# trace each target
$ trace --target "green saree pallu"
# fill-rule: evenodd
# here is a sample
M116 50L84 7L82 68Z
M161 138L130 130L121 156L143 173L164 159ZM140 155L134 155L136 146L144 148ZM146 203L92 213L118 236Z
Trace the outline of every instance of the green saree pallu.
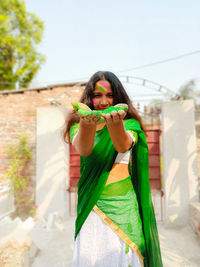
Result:
M129 119L123 122L126 130L137 132L138 140L131 150L129 164L130 181L132 182L135 199L133 194L133 201L137 201L145 244L140 251L144 260L143 261L145 267L159 267L163 266L161 257L159 241L155 216L151 196L149 181L148 147L144 133L141 129L139 122L133 119ZM112 143L107 127L105 125L102 130L96 131L94 146L91 154L87 157L80 157L81 161L81 168L80 170L81 176L78 183L78 197L77 216L75 228L75 238L76 238L82 226L93 208L99 215L105 216L101 209L101 201L102 197L105 193L105 185L110 171L115 161L117 153ZM79 124L74 124L70 129L70 137L73 137L78 130ZM119 232L128 236L127 240L135 238L125 229L118 229ZM113 224L111 215L109 223ZM135 240L131 240L137 244ZM130 245L128 241L126 243ZM128 186L129 182L126 183Z

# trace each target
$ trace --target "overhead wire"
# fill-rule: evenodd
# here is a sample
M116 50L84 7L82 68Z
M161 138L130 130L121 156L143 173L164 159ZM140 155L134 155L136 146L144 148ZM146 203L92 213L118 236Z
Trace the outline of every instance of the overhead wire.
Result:
M150 63L146 64L137 66L132 68L120 70L121 71L116 71L116 73L126 72L129 71L136 70L148 67L153 66L160 64L166 63L167 62L176 60L186 57L196 54L200 53L200 50L198 50L188 53L173 57L158 61L157 61Z

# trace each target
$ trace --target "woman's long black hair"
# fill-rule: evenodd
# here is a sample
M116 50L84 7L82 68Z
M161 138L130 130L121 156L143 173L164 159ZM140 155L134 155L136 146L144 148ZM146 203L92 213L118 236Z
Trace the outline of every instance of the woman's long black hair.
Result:
M137 120L140 124L142 129L144 130L141 118L137 111L133 106L131 101L124 88L121 82L116 75L109 71L98 71L92 76L86 86L80 99L80 102L86 104L91 110L95 110L92 100L94 96L94 91L96 83L100 80L104 80L108 81L111 85L113 96L114 103L112 104L115 105L120 103L124 103L128 105L128 110L125 119L133 118ZM79 117L75 111L73 110L68 116L66 120L65 130L64 131L64 139L66 142L70 139L69 138L65 138L68 136L70 127L76 122L79 122Z

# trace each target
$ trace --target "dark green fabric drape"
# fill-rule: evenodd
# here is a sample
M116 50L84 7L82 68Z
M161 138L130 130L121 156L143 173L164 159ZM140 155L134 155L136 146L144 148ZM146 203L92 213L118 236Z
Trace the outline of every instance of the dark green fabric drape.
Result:
M153 267L163 267L162 261L158 234L157 227L151 195L150 189L149 178L149 166L148 147L145 135L141 129L140 124L135 120L130 119L125 122L125 128L136 131L138 135L138 141L135 145L132 150L131 157L129 163L129 171L131 175L133 186L135 190L137 196L143 227L144 236L145 240L146 248L146 254L144 257L144 266Z

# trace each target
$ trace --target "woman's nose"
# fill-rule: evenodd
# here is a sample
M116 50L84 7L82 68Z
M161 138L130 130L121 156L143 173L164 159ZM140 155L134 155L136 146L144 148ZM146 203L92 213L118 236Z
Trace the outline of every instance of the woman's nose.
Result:
M108 101L106 97L102 97L101 100L101 104L105 105L109 102Z

